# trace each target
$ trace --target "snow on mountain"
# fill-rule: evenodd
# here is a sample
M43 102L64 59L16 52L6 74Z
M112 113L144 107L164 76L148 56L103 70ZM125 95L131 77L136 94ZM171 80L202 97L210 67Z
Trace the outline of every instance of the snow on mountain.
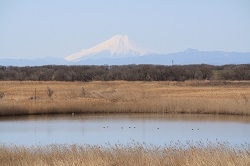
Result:
M117 35L97 45L87 49L84 49L79 52L73 54L64 58L66 60L75 62L78 61L86 59L90 59L109 58L127 57L140 56L147 55L153 53L145 49L139 48L132 42L130 41L129 40L127 35Z

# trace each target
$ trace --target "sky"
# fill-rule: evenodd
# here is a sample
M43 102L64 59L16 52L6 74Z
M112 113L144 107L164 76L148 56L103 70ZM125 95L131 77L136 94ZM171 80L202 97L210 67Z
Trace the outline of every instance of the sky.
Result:
M118 0L107 0L103 1L95 0L0 0L0 59L5 58L17 59L18 58L24 58L29 59L47 57L58 57L62 58L79 51L93 46L110 38L115 35L121 34L126 35L138 46L161 53L181 52L189 48L197 49L203 51L225 51L250 52L250 0Z

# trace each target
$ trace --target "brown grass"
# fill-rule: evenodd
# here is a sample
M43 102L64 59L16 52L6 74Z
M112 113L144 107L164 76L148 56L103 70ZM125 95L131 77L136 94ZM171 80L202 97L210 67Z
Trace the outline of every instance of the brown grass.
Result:
M250 115L250 82L211 82L207 81L171 82L135 82L117 81L103 82L99 81L95 82L36 82L26 81L22 82L14 81L8 81L4 82L0 82L0 92L5 95L0 100L0 115L17 115L40 114L79 113L181 113L204 114L223 114ZM48 88L54 92L49 97Z
M84 166L105 165L117 166L130 165L144 166L171 165L185 165L196 166L201 165L210 166L239 165L246 166L250 164L250 145L245 144L240 147L232 147L225 143L219 143L215 144L209 143L204 144L200 142L194 144L189 142L185 145L183 145L178 142L169 147L165 147L149 146L145 144L137 144L137 143L124 146L124 145L105 146L89 145L58 145L38 146L28 147L11 145L11 146L0 145L0 166L7 166L17 165L22 166L59 166L70 165L75 166L86 165Z

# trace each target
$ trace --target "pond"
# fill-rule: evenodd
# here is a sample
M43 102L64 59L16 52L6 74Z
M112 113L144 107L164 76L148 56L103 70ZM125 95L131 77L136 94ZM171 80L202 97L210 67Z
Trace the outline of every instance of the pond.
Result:
M80 144L102 145L111 144L121 144L125 145L134 142L150 144L158 146L170 144L172 142L177 142L186 143L186 141L195 141L228 142L232 145L238 145L246 143L250 143L250 118L242 116L204 115L191 115L147 114L130 114L82 115L78 115L73 115L34 116L14 117L0 117L0 144L12 144L29 146L32 145L46 145L55 143L58 144L71 144L75 143Z

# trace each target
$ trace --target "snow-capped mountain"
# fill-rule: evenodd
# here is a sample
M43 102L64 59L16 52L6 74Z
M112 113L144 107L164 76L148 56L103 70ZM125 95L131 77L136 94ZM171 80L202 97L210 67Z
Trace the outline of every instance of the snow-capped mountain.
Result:
M134 43L129 40L128 36L124 35L117 35L97 45L87 49L85 49L64 58L56 58L48 57L37 59L0 59L0 66L29 66L54 65L117 65L140 64L170 65L177 65L200 64L222 65L229 64L250 64L250 52L235 52L213 51L202 51L196 50L191 48L181 52L177 52L168 54L161 54L141 48L137 47Z
M97 45L87 49L84 49L79 52L73 54L64 58L64 59L69 61L76 62L81 60L92 59L112 58L130 57L148 55L154 53L151 51L149 51L145 49L137 47L133 42L129 41L129 39L127 35L117 35Z

